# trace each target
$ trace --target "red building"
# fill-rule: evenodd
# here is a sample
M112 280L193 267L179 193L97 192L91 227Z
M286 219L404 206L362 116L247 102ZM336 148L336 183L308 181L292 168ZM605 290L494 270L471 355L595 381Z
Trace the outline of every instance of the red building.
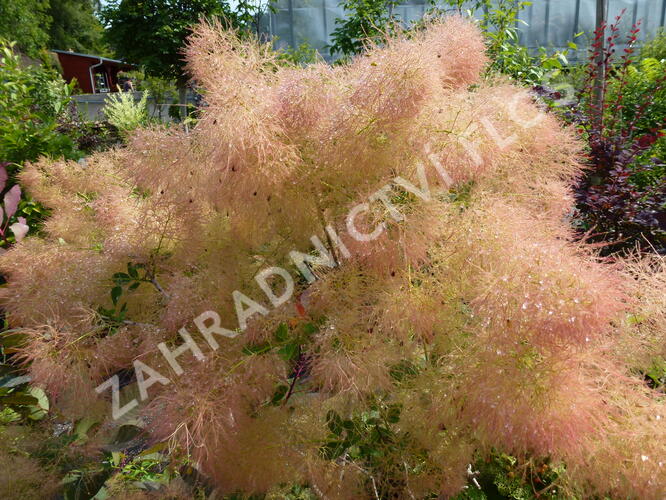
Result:
M104 93L117 91L119 83L117 76L120 71L128 71L137 68L135 66L116 60L95 56L66 51L56 50L52 50L57 56L62 67L64 79L69 83L75 78L79 86L83 93Z

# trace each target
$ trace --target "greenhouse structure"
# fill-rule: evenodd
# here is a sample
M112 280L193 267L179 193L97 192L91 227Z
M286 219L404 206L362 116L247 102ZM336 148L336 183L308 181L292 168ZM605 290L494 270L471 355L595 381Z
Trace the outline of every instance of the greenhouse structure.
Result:
M531 47L546 47L554 49L566 48L572 40L581 47L585 47L590 33L594 32L596 0L534 0L520 13L521 25L521 42ZM267 30L277 40L278 46L286 46L297 47L303 43L307 43L318 50L326 59L330 58L328 46L331 42L331 34L336 26L336 20L345 16L344 10L336 0L278 0L274 12L269 15ZM666 16L666 0L607 0L608 19L612 20L624 10L623 23L628 24L641 23L640 39L644 39L654 34L658 27L664 25ZM407 0L395 8L396 14L406 25L422 18L432 6L432 3L421 0Z

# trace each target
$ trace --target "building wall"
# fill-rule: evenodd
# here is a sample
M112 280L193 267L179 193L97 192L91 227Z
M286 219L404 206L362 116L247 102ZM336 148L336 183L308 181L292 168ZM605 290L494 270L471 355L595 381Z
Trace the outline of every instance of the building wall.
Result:
M93 93L93 90L90 79L89 67L97 62L93 59L85 58L78 56L57 53L57 55L63 70L65 80L69 83L74 78L76 78L78 85L82 92L87 93Z
M79 87L83 93L89 94L99 90L93 88L91 81L90 68L100 63L100 58L57 52L57 55L61 66L63 70L63 76L68 83L75 78ZM103 61L101 65L94 69L94 72L102 72L106 74L106 79L109 84L110 91L115 91L118 84L117 77L120 67L107 61Z
M74 95L73 98L76 104L77 110L90 120L105 120L105 116L103 110L109 95L105 93L100 93L96 94L90 94ZM153 97L149 97L147 101L148 103L148 111L150 116L160 119L164 122L172 121L169 117L169 104L156 104ZM133 92L135 101L140 101L144 92ZM188 94L188 104L194 104L194 100L192 96ZM171 106L178 104L174 103Z

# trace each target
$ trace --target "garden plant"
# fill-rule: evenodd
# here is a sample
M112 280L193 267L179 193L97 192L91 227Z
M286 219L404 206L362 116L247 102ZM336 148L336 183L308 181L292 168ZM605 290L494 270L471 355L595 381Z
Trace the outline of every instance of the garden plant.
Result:
M640 25L634 25L626 37L621 57L616 54L621 37L620 26L624 12L610 25L603 25L596 31L584 77L574 106L565 106L564 119L576 125L586 142L589 168L577 186L576 197L579 217L577 222L591 239L606 243L605 253L623 251L637 247L650 249L662 254L666 253L666 62L650 57L637 58L635 54ZM599 89L602 97L600 102L595 102L596 83L599 74L603 75ZM648 53L658 46L658 37L642 51Z
M504 77L483 77L488 61L481 31L470 22L453 15L407 35L399 32L346 64L284 67L269 48L211 23L199 26L187 44L188 69L205 90L206 105L189 134L173 127L138 128L127 138L127 147L89 156L87 164L47 158L28 164L18 176L24 188L51 212L40 234L30 234L0 257L0 271L8 278L1 299L15 342L12 353L23 362L32 385L48 394L51 418L69 429L64 434L70 455L106 456L108 466L124 472L114 480L96 473L88 483L91 497L103 485L105 497L151 498L132 478L164 481L174 473L158 457L182 464L220 494L291 498L368 499L482 498L479 488L493 467L507 471L540 498L663 498L666 488L666 414L661 371L666 353L666 267L660 256L600 259L597 248L577 240L567 218L575 203L571 187L583 176L586 161L580 136L534 102L533 96ZM36 463L30 462L2 482L19 485L36 498L54 489L50 470L35 482ZM152 498L192 498L193 494L173 489ZM82 480L85 466L71 467L67 485ZM0 447L0 459L7 464L10 451ZM514 489L509 478L496 488Z

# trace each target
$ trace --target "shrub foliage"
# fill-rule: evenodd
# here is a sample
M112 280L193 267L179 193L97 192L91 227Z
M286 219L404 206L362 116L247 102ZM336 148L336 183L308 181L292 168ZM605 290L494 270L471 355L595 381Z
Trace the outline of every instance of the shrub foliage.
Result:
M25 340L19 351L35 383L46 389L57 412L71 421L85 416L102 420L98 435L139 416L150 444L168 440L174 455L186 456L224 492L256 493L305 487L324 498L418 498L456 495L469 480L469 464L500 451L546 463L530 476L558 476L543 494L661 498L666 487L664 468L666 433L663 394L642 377L666 352L666 269L662 261L606 264L585 244L575 242L564 216L574 205L569 186L581 175L580 142L551 115L541 112L524 90L503 81L483 81L484 42L476 27L454 16L408 37L396 36L346 65L284 68L274 62L267 47L238 40L234 33L203 24L190 39L187 54L190 70L206 89L207 106L192 133L160 128L135 130L126 148L92 156L86 167L74 162L42 160L25 169L20 179L35 198L53 210L41 236L29 236L0 258L0 270L9 277L1 299L11 325ZM122 393L118 405L135 406L115 422L110 413L114 379ZM289 275L296 291L288 298Z
M579 103L573 115L588 142L590 170L577 188L577 199L583 228L596 233L595 238L609 241L608 250L615 251L638 246L650 248L662 254L666 252L666 178L664 174L664 148L666 141L663 128L666 115L666 63L648 57L636 65L633 55L640 25L633 26L626 39L627 47L619 58L615 54L620 35L621 14L612 25L601 25L596 31L590 54L586 80L579 95ZM601 50L602 63L597 62Z

